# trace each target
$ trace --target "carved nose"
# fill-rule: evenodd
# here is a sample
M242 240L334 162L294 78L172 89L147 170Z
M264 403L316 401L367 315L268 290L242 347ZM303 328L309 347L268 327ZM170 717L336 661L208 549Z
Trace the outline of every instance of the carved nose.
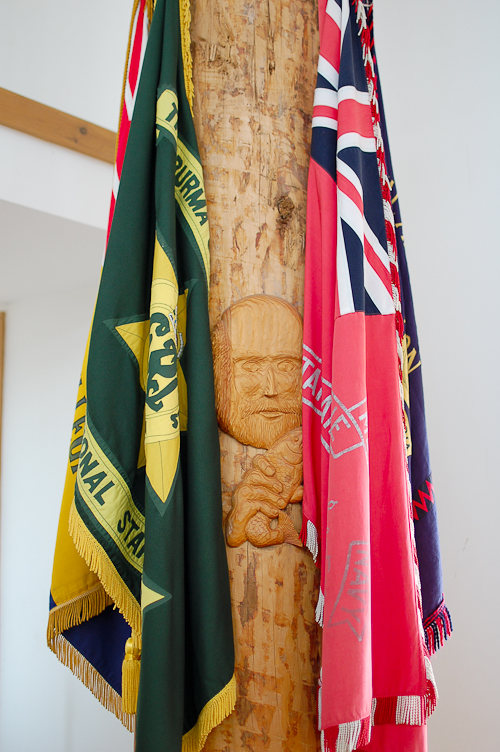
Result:
M272 368L267 368L266 379L264 393L266 397L272 397L277 395L277 391L274 373Z

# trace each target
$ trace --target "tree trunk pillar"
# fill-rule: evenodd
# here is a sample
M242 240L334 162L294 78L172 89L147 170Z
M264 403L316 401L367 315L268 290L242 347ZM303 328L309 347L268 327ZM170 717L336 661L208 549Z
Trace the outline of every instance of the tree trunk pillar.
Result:
M211 287L210 312L212 328L228 306L249 295L262 294L283 298L302 314L307 174L318 47L317 4L314 0L193 0L191 30L195 88L194 115L205 180L211 236ZM228 548L235 641L238 696L236 711L211 733L205 749L211 752L226 751L315 752L318 747L316 704L320 635L314 617L318 580L315 566L307 549L288 544L257 548L247 541L236 547ZM232 492L250 468L254 457L265 450L245 446L221 431L221 449L224 517L231 511ZM296 527L300 529L300 504L290 504L288 510Z

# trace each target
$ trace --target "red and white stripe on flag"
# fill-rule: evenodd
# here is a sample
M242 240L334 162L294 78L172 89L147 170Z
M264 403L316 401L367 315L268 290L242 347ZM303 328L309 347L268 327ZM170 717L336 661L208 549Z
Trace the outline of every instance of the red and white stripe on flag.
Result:
M146 0L136 0L132 17L129 45L125 69L124 92L121 107L113 181L108 223L107 240L109 238L120 182L130 128L148 37L148 16Z

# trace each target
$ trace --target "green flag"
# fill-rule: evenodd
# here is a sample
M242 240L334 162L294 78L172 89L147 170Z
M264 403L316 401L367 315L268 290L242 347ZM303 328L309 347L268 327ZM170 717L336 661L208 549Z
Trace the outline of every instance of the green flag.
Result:
M199 752L210 730L231 712L235 704L234 654L227 564L223 537L219 449L208 316L209 236L203 177L184 77L181 28L186 28L186 19L180 19L179 0L157 0L151 25L90 338L87 371L87 409L69 528L77 549L132 628L123 666L123 700L125 712L134 712L138 687L136 752L174 751Z

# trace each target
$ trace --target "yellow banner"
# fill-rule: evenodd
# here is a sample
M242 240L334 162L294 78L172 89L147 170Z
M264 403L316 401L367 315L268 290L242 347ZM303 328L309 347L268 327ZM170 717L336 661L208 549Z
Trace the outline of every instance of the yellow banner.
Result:
M201 164L191 153L181 140L177 141L177 152L175 186L175 194L177 202L194 236L203 260L206 278L208 286L210 275L209 234L206 200Z
M144 517L135 506L128 485L119 472L102 450L92 433L87 421L83 438L77 476L77 483L79 494L87 505L96 519L113 540L127 561L139 571L142 571L145 531Z

